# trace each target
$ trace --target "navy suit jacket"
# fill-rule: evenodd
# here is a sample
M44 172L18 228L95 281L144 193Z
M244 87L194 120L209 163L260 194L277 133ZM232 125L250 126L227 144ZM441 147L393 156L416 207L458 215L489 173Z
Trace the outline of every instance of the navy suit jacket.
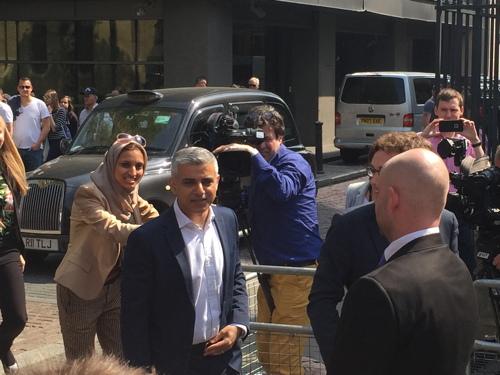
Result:
M308 313L315 337L318 343L322 357L327 367L333 347L333 341L339 318L336 306L344 298L344 285L348 290L352 284L361 277L376 269L384 251L390 243L380 234L375 215L375 205L371 203L339 212L334 215L318 260L318 265L309 298ZM458 223L455 215L444 209L440 225L440 232L444 243L448 244L451 250L458 254Z
M173 374L178 375L186 373L194 333L195 315L192 287L192 278L188 260L184 251L185 245L173 207L159 217L150 221L130 234L123 262L121 323L122 339L125 357L133 366L142 367L155 366L159 374ZM240 265L238 241L238 227L236 215L232 210L222 207L212 207L215 214L215 223L224 253L223 290L220 327L236 323L249 327L248 301L245 278ZM242 361L239 339L232 349L222 354L232 368L241 371Z
M479 325L479 318L476 299L471 277L466 266L461 259L451 253L438 234L433 234L414 239L396 252L386 264L356 281L349 290L343 305L342 313L336 334L328 372L329 375L456 375L465 373Z

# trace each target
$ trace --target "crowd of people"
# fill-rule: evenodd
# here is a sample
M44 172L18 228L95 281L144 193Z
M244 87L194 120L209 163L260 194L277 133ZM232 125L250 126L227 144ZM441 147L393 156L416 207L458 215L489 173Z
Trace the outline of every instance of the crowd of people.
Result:
M465 139L469 156L480 159L484 152L473 121L463 118L463 100L456 90L442 89L435 98L434 116L422 132L392 132L378 138L369 149L368 181L347 189L345 210L334 215L325 240L320 237L317 212L315 174L302 156L284 147L286 125L280 113L271 105L258 105L247 114L244 127L261 129L265 137L259 145L232 143L220 146L212 152L200 147L183 147L172 157L169 188L176 197L174 205L162 214L138 195L138 187L147 167L146 140L141 135L118 134L98 168L90 176L91 181L77 189L72 209L69 247L56 272L58 310L67 363L47 366L63 368L56 373L79 373L76 369L94 366L96 336L111 367L134 373L233 375L242 373L241 343L250 332L248 296L239 256L239 219L233 210L215 204L220 178L217 157L220 153L238 151L247 153L252 168L247 210L256 260L262 265L317 269L314 276L272 274L262 279L257 295L259 322L312 326L328 374L428 374L453 375L465 372L479 324L477 305L471 275L473 251L464 224L445 208L447 192L453 191L448 174L457 167L437 154L438 143L445 138ZM56 143L79 124L68 96L58 97L54 90L47 90L42 101L32 97L32 81L23 77L19 82L19 107L14 107L12 121L0 119L0 311L0 359L7 374L20 372L10 348L27 321L22 273L24 268L23 247L15 214L20 196L27 192L25 172L42 160L42 142L48 134L49 158L61 154ZM267 375L304 375L301 359L306 345L305 338L260 331L256 335L257 357ZM82 91L85 107L79 118L81 123L97 104L98 91L90 86ZM464 131L441 134L438 124L444 120L462 120ZM259 89L259 79L251 77L248 87ZM207 86L206 77L197 77L196 85ZM340 315L336 305L344 300Z
M5 123L8 130L23 161L26 172L33 171L45 162L55 159L63 153L60 148L61 140L66 139L71 140L88 115L97 105L98 93L95 88L90 87L81 92L85 107L77 117L73 105L73 99L67 95L59 96L56 90L48 88L41 100L35 97L33 84L30 78L23 77L18 80L17 95L11 96L5 93L0 89L1 100L0 105L0 116Z

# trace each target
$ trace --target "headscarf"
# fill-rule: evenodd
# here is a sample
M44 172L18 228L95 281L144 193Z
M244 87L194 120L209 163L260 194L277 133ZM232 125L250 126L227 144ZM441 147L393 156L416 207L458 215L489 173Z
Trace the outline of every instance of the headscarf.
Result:
M144 170L146 169L147 163L147 155L145 149L138 143L132 139L124 141L115 141L111 146L104 156L104 160L95 171L91 173L90 177L99 190L103 193L109 204L111 213L117 217L120 221L128 223L130 222L140 224L140 215L138 212L131 221L131 217L138 202L138 185L131 191L130 191L121 186L116 180L114 174L116 162L123 149L132 142L136 148L141 151L144 157Z

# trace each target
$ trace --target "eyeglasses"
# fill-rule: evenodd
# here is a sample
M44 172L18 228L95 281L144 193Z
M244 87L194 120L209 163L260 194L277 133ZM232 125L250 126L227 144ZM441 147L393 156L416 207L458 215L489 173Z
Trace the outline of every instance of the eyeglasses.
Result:
M271 112L267 111L265 112L253 112L248 115L247 118L253 121L257 120L258 118L262 118L263 120L268 121L272 119L275 115Z
M31 88L33 86L18 86L19 89L26 89L27 90Z
M132 135L125 133L119 133L116 138L116 140L120 142L124 142L133 141L143 146L144 148L146 145L146 139L143 137L139 135Z
M371 166L366 168L366 172L369 178L370 176L370 178L374 177L375 174L379 174L382 168L376 169Z
M49 95L43 95L43 99L46 100L51 98L51 96Z

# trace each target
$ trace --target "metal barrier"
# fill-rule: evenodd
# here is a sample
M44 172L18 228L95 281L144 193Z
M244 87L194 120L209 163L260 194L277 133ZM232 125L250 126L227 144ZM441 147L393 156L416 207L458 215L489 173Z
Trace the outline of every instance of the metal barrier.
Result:
M242 350L243 356L243 374L265 374L258 359L256 346L257 340L256 332L269 332L269 335L285 335L291 338L304 338L304 354L301 359L305 375L325 375L326 371L316 342L311 327L304 326L262 323L256 322L257 314L257 292L259 285L256 273L303 275L314 276L315 269L308 268L250 265L243 265L243 270L246 274L249 301L250 325L250 334L243 344ZM476 340L467 371L467 375L500 375L500 343ZM500 290L500 280L493 280L481 279L474 282L475 291L479 295L479 290L492 288Z
M259 285L257 277L257 273L301 275L314 276L315 269L294 267L265 266L255 265L243 265L243 270L246 274L248 295L249 299L250 327L250 334L242 345L243 363L243 374L264 374L261 363L259 362L257 354L257 332L265 333L272 337L285 336L290 338L289 346L294 345L298 341L300 345L304 345L304 354L300 360L304 369L304 375L326 375L326 370L323 365L319 349L313 335L312 328L307 326L261 323L256 322L257 316L257 292ZM284 356L288 355L284 349Z
M474 344L473 351L468 368L468 375L496 375L500 374L500 343L481 340L476 340ZM479 299L482 288L490 291L490 289L500 289L500 280L482 279L474 281L474 286ZM494 336L498 336L498 319L495 311L495 307L493 307L493 313L495 321L495 327L496 331ZM481 317L482 310L480 307L480 318L484 319L484 313ZM495 302L491 300L491 295L489 295L490 302ZM495 303L498 305L498 301Z

